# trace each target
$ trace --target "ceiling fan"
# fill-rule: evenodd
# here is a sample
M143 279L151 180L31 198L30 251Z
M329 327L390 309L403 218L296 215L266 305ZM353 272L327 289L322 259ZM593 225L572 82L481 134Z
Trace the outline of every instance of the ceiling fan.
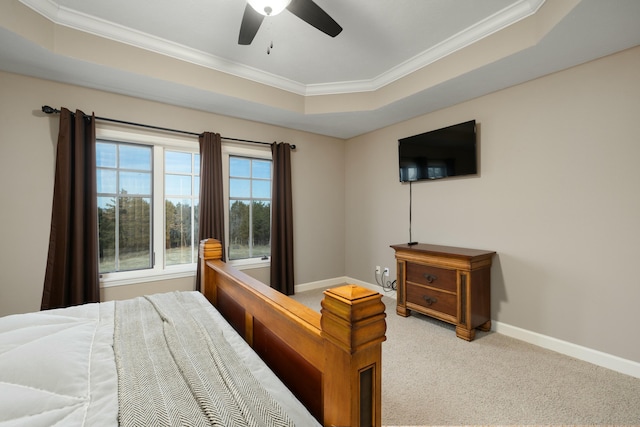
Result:
M342 27L334 20L321 8L311 0L248 0L244 13L239 33L238 44L243 45L250 45L252 42L265 16L273 16L286 9L301 19L319 30L332 37L336 36L342 31Z

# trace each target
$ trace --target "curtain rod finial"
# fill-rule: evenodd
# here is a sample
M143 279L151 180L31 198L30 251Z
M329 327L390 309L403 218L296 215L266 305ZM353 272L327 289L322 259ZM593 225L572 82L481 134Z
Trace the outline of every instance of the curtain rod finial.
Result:
M42 112L43 112L47 114L59 113L60 111L51 107L47 105L45 105L41 107Z

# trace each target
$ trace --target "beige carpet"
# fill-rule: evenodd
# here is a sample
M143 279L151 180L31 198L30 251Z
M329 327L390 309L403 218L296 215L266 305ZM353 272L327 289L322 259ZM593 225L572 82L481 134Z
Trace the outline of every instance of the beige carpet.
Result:
M395 313L395 300L384 296L383 300L387 308L387 341L383 343L382 420L384 426L469 425L640 425L640 379L629 376L559 354L494 332L478 332L473 343L456 338L453 326L419 315L402 318ZM298 293L295 298L319 312L322 289Z

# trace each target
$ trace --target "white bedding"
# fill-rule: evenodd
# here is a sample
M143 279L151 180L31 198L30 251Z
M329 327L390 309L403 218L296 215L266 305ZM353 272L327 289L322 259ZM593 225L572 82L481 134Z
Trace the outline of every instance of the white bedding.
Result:
M113 349L114 302L105 302L61 309L9 316L0 318L0 426L118 426L117 380ZM245 361L252 373L276 399L298 426L311 426L319 424L242 339L200 293L194 292L213 319L222 323L223 333L228 342L238 351L238 357Z

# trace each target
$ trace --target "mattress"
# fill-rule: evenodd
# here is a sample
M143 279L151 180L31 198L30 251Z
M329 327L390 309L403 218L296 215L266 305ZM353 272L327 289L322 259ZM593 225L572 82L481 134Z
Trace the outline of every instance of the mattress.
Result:
M105 302L98 304L89 304L73 307L4 317L0 319L0 426L118 426L118 382L113 347L115 302ZM311 426L319 424L208 301L199 292L189 292L205 309L211 320L219 324L224 336L248 369L269 393L274 397L297 426Z

